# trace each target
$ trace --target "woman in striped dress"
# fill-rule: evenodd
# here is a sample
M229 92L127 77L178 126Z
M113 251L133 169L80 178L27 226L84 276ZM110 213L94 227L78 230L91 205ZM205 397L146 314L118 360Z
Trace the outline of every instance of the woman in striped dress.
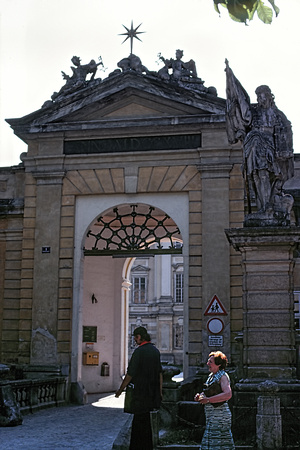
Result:
M201 394L196 394L193 400L205 405L206 425L205 431L202 440L200 450L234 450L235 448L231 431L231 413L227 401L231 398L232 394L229 377L224 370L228 361L226 355L219 351L210 353L207 364L210 372L210 374L205 384L206 387Z

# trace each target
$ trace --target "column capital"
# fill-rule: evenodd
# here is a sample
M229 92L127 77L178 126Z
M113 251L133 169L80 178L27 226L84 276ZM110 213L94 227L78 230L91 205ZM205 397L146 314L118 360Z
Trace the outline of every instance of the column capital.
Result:
M233 164L229 164L213 163L211 164L197 164L197 169L201 174L202 178L229 178L230 171L232 170L233 166Z
M52 171L50 172L32 172L32 176L37 180L37 185L45 185L62 184L66 172L64 171Z

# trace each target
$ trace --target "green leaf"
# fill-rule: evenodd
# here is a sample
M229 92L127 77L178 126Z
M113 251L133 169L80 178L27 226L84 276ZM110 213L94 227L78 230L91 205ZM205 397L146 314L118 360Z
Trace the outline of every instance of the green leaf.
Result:
M214 4L214 8L216 11L217 12L220 14L220 11L217 4Z
M259 3L257 7L257 12L259 19L263 21L266 24L271 24L272 22L273 17L273 13L272 9L264 5L263 1L259 1Z
M255 5L254 3L253 6L252 10L249 13L249 21L252 20L253 20L253 18L257 10L258 4L260 0L255 1Z
M246 23L246 22L249 18L248 8L246 4L244 4L249 2L245 2L236 0L227 0L227 6L230 17L237 21Z
M237 22L242 22L246 24L254 18L255 12L258 14L258 18L266 24L271 24L273 17L273 10L277 17L280 11L278 7L275 4L275 0L268 0L273 9L267 6L265 6L263 0L214 0L214 8L220 15L219 5L220 5L227 9L231 19Z
M273 0L268 0L269 2L272 6L274 11L275 11L276 17L277 17L280 11L280 9L275 5L275 1Z
M225 0L214 0L214 7L216 11L220 14L220 11L218 5L220 4L224 7L226 8Z

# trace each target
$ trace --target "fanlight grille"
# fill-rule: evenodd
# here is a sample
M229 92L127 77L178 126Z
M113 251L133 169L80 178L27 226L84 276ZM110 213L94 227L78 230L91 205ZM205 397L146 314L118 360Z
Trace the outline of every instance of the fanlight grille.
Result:
M148 254L176 253L181 254L182 248L178 241L181 240L180 231L172 219L166 214L148 205L139 205L134 204L119 208L117 207L113 209L113 214L98 217L97 221L87 233L87 243L93 242L90 249L84 247L84 253L86 256L93 255L107 255L122 254L126 252L126 257L128 252L135 254L139 253Z

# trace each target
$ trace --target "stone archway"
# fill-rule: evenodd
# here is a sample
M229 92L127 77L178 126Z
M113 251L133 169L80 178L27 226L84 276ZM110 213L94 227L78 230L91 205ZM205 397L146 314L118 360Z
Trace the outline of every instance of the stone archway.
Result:
M111 255L101 256L101 263L89 263L89 270L94 270L94 276L98 278L99 272L117 270L116 283L120 286L118 302L115 295L109 299L109 295L104 297L94 292L91 285L87 293L85 282L87 266L85 261L89 259L94 261L99 258L84 256L83 248L87 249L87 243L91 236L91 232L86 239L87 232L92 229L100 211L101 217L111 214L115 207L114 205L147 204L155 205L160 215L163 210L162 207L166 207L168 215L174 213L183 228L187 231L188 209L188 203L186 197L186 205L183 209L187 214L176 213L177 202L174 195L163 195L159 196L152 196L151 203L149 196L132 196L133 203L124 203L124 196L112 196L110 208L104 209L100 197L96 199L78 198L75 232L75 250L74 293L73 326L72 353L73 358L72 365L72 382L85 381L87 369L81 365L81 356L83 345L83 337L82 332L83 326L87 326L84 303L88 304L89 309L95 312L101 309L101 314L107 318L111 318L110 327L106 328L106 332L102 335L101 331L106 327L100 324L101 330L97 330L101 342L94 345L94 350L99 351L99 362L102 363L103 358L107 359L104 353L112 355L109 362L113 370L111 384L107 383L105 390L114 389L119 383L119 376L123 374L127 364L126 353L126 342L124 338L127 333L125 317L127 313L124 303L121 299L121 291L124 300L128 286L128 278L122 276L122 267L124 273L124 259L119 258L112 260ZM100 280L102 294L110 285L112 290L112 284L106 275L105 287ZM89 373L96 372L99 382L99 366L98 369L88 368ZM106 346L106 342L111 342L110 349ZM112 304L115 306L109 311L102 308L111 308ZM93 317L94 313L87 315L88 319ZM124 257L129 256L134 257L125 252ZM97 389L95 382L92 389ZM92 233L94 237L98 233ZM104 307L104 299L107 305ZM88 222L89 217L93 219ZM175 227L175 220L172 225ZM118 342L117 346L113 341ZM188 237L185 232L187 242ZM95 298L93 303L93 293Z

